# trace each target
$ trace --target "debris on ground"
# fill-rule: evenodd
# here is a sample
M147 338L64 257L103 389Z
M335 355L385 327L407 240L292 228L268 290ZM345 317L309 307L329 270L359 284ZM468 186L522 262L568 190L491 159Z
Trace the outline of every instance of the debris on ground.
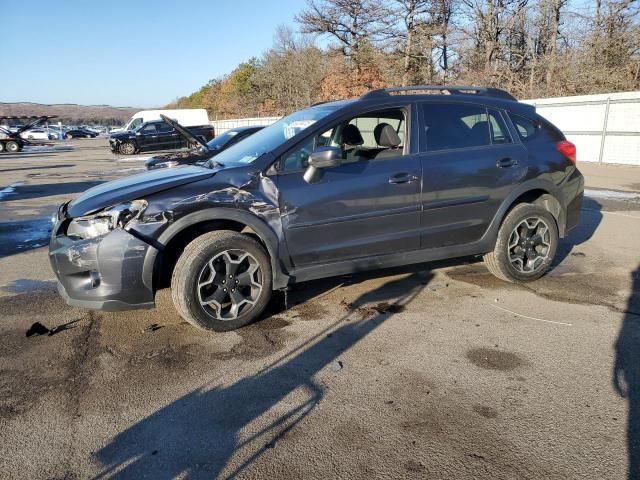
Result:
M343 368L343 362L338 360L332 363L330 369L334 372L338 372L342 370Z
M155 323L154 323L142 330L142 333L149 333L154 332L164 327Z
M31 327L27 330L26 335L26 337L28 337L46 335L50 334L51 330L40 322L36 322L31 325Z
M43 324L39 322L33 323L26 333L26 337L39 336L45 335L52 336L56 334L72 328L71 326L80 320L74 320L50 329Z
M374 310L380 314L391 313L399 313L403 311L405 307L401 305L393 303L390 304L385 302L382 302L373 307Z

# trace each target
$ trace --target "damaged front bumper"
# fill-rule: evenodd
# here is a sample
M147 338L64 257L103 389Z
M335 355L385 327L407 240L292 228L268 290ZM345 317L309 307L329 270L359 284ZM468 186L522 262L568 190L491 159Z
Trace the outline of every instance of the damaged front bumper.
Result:
M75 240L65 235L67 221L61 208L56 218L49 247L49 256L52 268L58 279L58 290L68 304L84 308L111 311L154 307L154 295L151 287L143 282L143 265L145 256L149 250L154 248L125 230L118 228L103 236L84 240Z
M109 140L110 148L113 153L117 153L121 142L118 140L114 138L110 138Z

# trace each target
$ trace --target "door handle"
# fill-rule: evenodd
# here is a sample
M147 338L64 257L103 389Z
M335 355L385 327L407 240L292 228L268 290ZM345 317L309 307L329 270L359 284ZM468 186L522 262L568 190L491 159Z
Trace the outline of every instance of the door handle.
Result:
M418 180L419 177L415 175L409 173L403 172L404 173L399 173L392 176L388 180L390 184L399 184L410 183Z
M504 158L502 159L497 161L496 166L499 168L506 168L510 167L515 166L518 164L517 160L510 158Z

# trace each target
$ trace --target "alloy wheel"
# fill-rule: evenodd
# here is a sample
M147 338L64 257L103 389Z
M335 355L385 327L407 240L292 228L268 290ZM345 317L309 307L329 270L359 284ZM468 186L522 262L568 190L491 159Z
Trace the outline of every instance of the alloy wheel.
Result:
M532 273L539 269L547 260L551 249L550 238L550 229L544 219L535 216L524 219L513 229L509 239L508 250L510 263L518 272L528 274Z
M242 250L226 250L217 254L207 262L200 273L197 286L198 298L202 307L207 314L219 320L234 320L253 306L259 300L263 285L262 271L258 262L251 254Z

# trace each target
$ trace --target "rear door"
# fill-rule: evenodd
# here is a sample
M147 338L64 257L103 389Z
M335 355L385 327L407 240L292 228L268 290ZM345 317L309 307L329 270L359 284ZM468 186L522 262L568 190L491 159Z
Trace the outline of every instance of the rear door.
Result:
M527 152L521 143L512 138L507 127L506 116L499 110L469 103L425 102L420 105L421 117L421 162L424 178L422 201L421 227L422 231L421 248L431 248L471 243L480 239L485 232L502 202L526 171Z
M277 182L281 215L287 246L293 262L296 266L323 263L419 249L420 240L420 161L417 154L418 140L407 134L411 118L415 118L408 104L343 120L325 132L309 137L280 158ZM329 145L342 147L345 160L343 164L333 168L323 169L322 178L316 183L308 184L303 178L308 156L316 147ZM376 126L383 122L392 125L400 139L400 145L385 155L378 155L382 149L376 142L373 133ZM347 141L346 126L351 132Z

